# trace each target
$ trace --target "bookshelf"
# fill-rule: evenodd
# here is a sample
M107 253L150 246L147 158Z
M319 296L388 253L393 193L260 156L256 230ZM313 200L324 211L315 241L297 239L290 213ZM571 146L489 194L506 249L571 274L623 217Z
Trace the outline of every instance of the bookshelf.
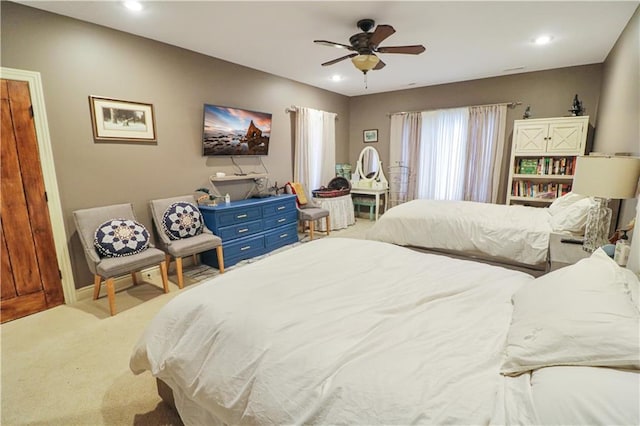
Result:
M514 124L510 166L506 200L507 204L521 204L544 207L550 204L558 197L571 191L577 157L585 154L587 142L588 124L588 116L517 120Z

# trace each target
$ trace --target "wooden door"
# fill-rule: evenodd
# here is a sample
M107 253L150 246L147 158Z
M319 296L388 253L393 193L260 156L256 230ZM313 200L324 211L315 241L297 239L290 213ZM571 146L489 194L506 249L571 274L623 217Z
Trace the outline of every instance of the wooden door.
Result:
M1 259L0 282L0 320L6 322L65 303L49 215L33 117L28 82L1 79L1 98L0 169L1 177L0 200L0 255Z

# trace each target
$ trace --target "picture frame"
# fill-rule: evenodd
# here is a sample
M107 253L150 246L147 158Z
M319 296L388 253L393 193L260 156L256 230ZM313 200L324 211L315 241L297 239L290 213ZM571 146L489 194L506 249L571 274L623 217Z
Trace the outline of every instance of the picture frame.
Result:
M369 129L363 131L363 142L366 143L371 143L378 142L378 129Z
M136 102L96 96L89 96L90 108L94 141L99 142L106 142L110 141L119 142L150 143L157 143L155 120L153 105L148 103Z

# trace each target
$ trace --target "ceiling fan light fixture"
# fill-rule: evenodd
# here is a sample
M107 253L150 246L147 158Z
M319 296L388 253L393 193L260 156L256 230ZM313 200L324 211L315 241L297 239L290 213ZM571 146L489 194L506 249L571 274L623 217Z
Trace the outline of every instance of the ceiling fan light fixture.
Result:
M372 69L379 63L380 59L376 55L370 54L361 54L351 58L351 60L355 67L364 73L368 72Z

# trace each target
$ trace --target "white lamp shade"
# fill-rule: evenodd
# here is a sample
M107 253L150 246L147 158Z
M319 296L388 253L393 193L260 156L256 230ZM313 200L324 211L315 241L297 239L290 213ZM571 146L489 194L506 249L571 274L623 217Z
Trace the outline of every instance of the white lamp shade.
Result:
M577 159L572 191L578 194L609 199L620 199L635 198L638 181L640 174L640 158L628 157L582 156Z

